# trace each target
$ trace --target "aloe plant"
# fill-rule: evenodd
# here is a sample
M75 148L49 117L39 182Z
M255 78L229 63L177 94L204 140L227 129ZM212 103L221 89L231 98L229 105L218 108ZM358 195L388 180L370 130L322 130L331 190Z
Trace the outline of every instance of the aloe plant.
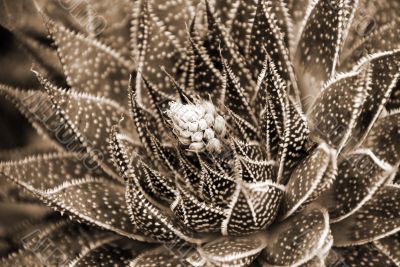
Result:
M42 148L5 153L0 164L1 180L22 191L15 201L22 206L43 203L50 207L7 231L11 248L1 262L2 266L335 266L400 266L400 190L398 168L400 160L399 102L400 82L399 4L396 0L376 1L359 0L313 1L268 0L192 1L121 0L114 2L87 0L87 18L78 21L67 4L42 1L31 7L37 11L35 22L13 27L1 20L31 54L34 62L32 69L41 88L26 89L0 85L0 92L25 115L45 141ZM44 44L39 37L45 35L36 20L38 15L52 41L51 45ZM106 21L100 31L94 31L94 11ZM375 27L362 21L372 17Z

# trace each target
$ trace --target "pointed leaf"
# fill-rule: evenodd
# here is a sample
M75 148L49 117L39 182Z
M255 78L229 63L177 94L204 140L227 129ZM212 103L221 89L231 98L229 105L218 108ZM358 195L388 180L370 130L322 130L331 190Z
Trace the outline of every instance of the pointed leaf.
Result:
M367 91L368 93L362 108L360 115L357 119L357 123L352 135L355 140L351 143L356 143L359 136L361 137L361 141L364 139L381 113L393 90L400 78L400 50L386 52L388 53L374 54L370 59L370 66L372 74Z
M158 208L153 202L149 200L147 195L139 183L141 177L137 177L133 172L133 176L128 177L126 192L126 199L132 222L146 235L157 241L167 243L181 243L186 241L190 243L199 243L200 241L196 239L187 231L183 228L168 214L164 211Z
M310 198L320 184L322 184L324 179L331 179L329 178L324 178L327 172L331 161L334 160L335 154L335 150L331 149L325 144L321 144L313 151L301 162L298 165L294 170L291 175L285 189L286 193L283 200L283 207L285 211L284 219L288 217L296 211L302 205L310 201Z
M136 70L141 73L136 78L136 89L138 93L138 99L141 104L143 95L142 94L142 81L140 76L143 75L146 79L150 81L163 92L171 92L170 80L167 76L162 74L162 68L168 71L177 81L179 77L179 70L182 58L184 58L182 49L179 46L179 42L174 36L163 29L163 25L153 12L152 7L148 0L140 0L142 1L137 1L134 13L137 15L138 19L137 25L135 25L137 32L137 36L134 37L136 41L135 53L134 58L138 65Z
M267 241L261 233L257 235L254 235L245 237L225 238L220 238L204 245L198 248L198 252L193 253L187 260L189 262L194 266L239 266L249 266L265 246Z
M226 88L224 88L224 103L227 107L247 121L251 124L256 125L256 119L250 106L248 101L248 97L245 91L241 85L239 80L232 70L231 67L226 59L222 59L222 61L224 72L225 83Z
M103 96L114 100L126 106L128 103L126 100L125 88L127 88L127 84L131 67L128 61L124 59L117 52L98 41L73 32L63 26L57 24L45 16L45 23L57 47L57 51L68 82L69 86L80 92L83 92L98 96Z
M349 27L349 22L352 18L356 9L358 2L357 0L338 0L332 1L314 0L305 17L305 24L301 30L301 35L297 45L295 60L295 66L303 71L297 74L302 86L305 91L305 96L311 96L319 92L320 85L333 76L338 62L340 52Z
M367 244L359 246L354 246L346 248L335 249L335 252L340 255L340 263L350 267L364 266L379 267L384 266L393 267L398 266L390 257L381 251L373 244Z
M307 209L272 227L267 232L267 245L265 249L266 259L266 263L273 265L298 266L312 259L321 249L324 245L326 240L329 236L330 232L329 227L329 219L326 211L315 207L308 207Z
M274 221L283 195L283 187L270 181L258 183L246 184L240 181L237 181L236 189L231 198L228 207L225 211L227 215L226 219L222 222L222 233L225 235L238 235L256 232L265 229Z
M366 97L367 90L364 88L368 88L371 75L370 69L366 67L357 71L339 75L327 83L322 91L315 101L315 103L308 117L311 125L311 136L317 140L322 140L332 147L340 151L344 146L351 136L351 132L354 128L362 108L363 103Z
M394 262L398 265L400 264L400 232L397 232L397 233L388 237L374 241L374 245L384 254L387 256Z
M27 158L22 160L2 163L0 166L0 171L5 178L10 180L61 212L66 212L71 215L76 219L110 230L124 236L134 239L145 240L142 236L137 233L130 221L127 207L125 206L124 191L124 186L118 182L104 175L94 162L86 155L70 153L59 153Z
M273 1L259 0L255 17L250 36L249 51L249 56L252 73L254 78L257 78L263 66L263 61L267 56L271 58L277 69L277 71L285 83L290 84L297 90L297 85L295 80L295 76L289 53L287 40L287 29L282 27L282 20L286 20L281 13L283 10L283 6L279 7L279 3L284 4L280 1ZM276 12L276 8L280 8L281 12Z
M329 209L330 217L333 222L340 221L354 213L363 206L366 202L370 200L379 189L393 174L394 168L388 164L379 160L370 150L359 150L351 154L340 163L338 167L338 173L337 177L334 181L331 190L326 193Z
M368 202L353 214L345 219L332 225L332 230L335 237L335 246L344 246L364 244L382 238L386 237L399 231L400 229L400 215L399 211L400 207L400 185L386 185L379 190L369 202Z
M237 75L239 79L241 84L245 90L251 92L255 88L252 79L251 75L246 65L246 61L242 57L239 52L234 42L227 32L222 26L222 23L214 16L214 12L212 10L207 0L206 3L206 8L208 27L208 31L209 31L205 45L212 60L217 69L222 70L222 65L221 56L227 60L227 62L231 67L233 72Z
M199 199L194 195L192 195L184 189L180 189L178 196L172 205L172 209L175 215L182 223L182 224L196 232L218 232L220 229L222 220L226 217L223 209L212 203L207 203Z
M371 149L374 154L380 159L392 165L396 165L400 160L400 146L398 141L400 137L399 126L400 128L400 113L394 113L396 114L389 115L382 118L378 119L369 133L365 141L362 146Z
M112 174L113 165L111 161L111 156L103 152L107 152L108 138L110 133L111 127L119 122L122 115L126 115L126 111L118 103L108 99L100 97L96 97L88 94L78 93L72 90L66 90L57 88L41 76L38 75L39 80L45 88L53 105L53 109L57 111L57 113L60 117L60 121L64 123L73 134L73 138L79 142L82 148L92 155L95 160L102 161L112 170L108 171ZM133 122L128 119L123 121L121 127L133 129ZM68 140L67 144L63 144L70 150L75 151L75 149L68 148ZM59 142L65 142L63 139ZM83 117L81 114L85 114Z
M190 253L185 251L173 251L174 246L170 247L165 245L154 249L148 250L140 254L135 259L130 262L129 267L173 267L171 266L178 267L185 267L189 265L183 258L187 254L180 255L183 253ZM176 249L181 249L180 245L177 245Z

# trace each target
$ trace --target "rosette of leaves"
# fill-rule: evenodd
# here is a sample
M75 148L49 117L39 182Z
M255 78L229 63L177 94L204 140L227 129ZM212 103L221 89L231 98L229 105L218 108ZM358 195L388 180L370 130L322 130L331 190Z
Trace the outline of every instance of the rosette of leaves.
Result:
M88 0L85 25L93 25L95 10L109 22L99 33L78 23L66 7L39 9L37 14L48 30L52 43L45 45L39 38L44 32L28 30L26 25L10 28L29 50L35 63L33 70L42 88L27 90L1 85L1 93L17 107L47 141L49 147L32 153L21 151L10 154L0 165L3 181L23 191L17 201L22 205L41 201L60 213L49 212L7 230L8 242L14 246L1 262L1 266L42 266L49 265L88 266L328 266L341 262L351 266L399 266L400 194L398 167L400 159L399 102L400 60L398 2L393 0L379 1L270 1L266 0L252 1L116 1L111 8L105 1ZM372 17L376 27L363 20Z

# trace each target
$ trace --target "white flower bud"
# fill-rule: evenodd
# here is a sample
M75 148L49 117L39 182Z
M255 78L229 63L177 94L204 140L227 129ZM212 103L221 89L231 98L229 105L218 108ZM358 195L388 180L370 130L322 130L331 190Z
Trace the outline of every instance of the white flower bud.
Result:
M184 138L190 138L192 134L192 132L185 130L184 131L180 131L179 134L179 136L182 136Z
M205 119L201 119L200 121L199 119L199 125L198 123L199 130L202 130L203 131L207 129L208 127L207 123Z
M215 111L215 107L211 102L205 101L207 102L203 102L203 106L205 110L206 113L209 114L213 115Z
M211 127L214 123L214 116L212 114L208 113L206 114L205 114L204 118L207 123L208 127Z
M203 142L192 142L189 146L189 150L197 152L201 152L204 148L204 146L205 146Z
M195 108L195 112L197 113L198 118L202 118L205 114L206 111L205 111L204 107L200 106L196 106Z
M217 134L221 135L226 132L225 125L226 127L226 123L223 117L219 115L215 118L214 125L214 130Z
M215 134L213 130L209 128L205 130L204 133L204 137L206 140L210 140L214 138L215 136Z
M201 152L206 150L212 153L221 153L222 149L222 142L219 138L224 137L226 133L226 122L224 118L216 113L215 106L210 102L196 102L196 104L184 104L172 102L169 109L166 113L171 120L172 129L178 140L182 144L189 148L187 149L194 152Z
M192 134L191 139L193 142L198 142L202 141L203 137L203 132L194 132L196 133Z
M192 143L190 138L186 138L181 136L178 136L178 138L179 142L185 145L190 145Z
M215 153L220 154L222 151L222 145L220 141L216 138L210 139L206 146L206 150L210 152L210 153L217 152Z
M194 132L196 132L198 129L198 122L192 122L190 123L189 124L189 131Z

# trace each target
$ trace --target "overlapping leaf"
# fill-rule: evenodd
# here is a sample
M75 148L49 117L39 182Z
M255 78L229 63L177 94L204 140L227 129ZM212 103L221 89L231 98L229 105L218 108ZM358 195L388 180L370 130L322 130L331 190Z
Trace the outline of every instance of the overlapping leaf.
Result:
M380 160L369 150L359 150L350 155L342 161L338 167L338 173L337 177L333 182L331 190L325 194L327 206L329 206L330 217L332 221L339 221L349 216L361 208L367 201L371 199L381 186L393 176L395 169L388 164Z
M130 63L124 59L117 52L96 40L90 38L77 33L75 33L45 17L46 25L57 47L57 51L69 86L79 91L98 96L104 96L119 102L126 106L127 104L125 90L127 86L128 79L131 68Z
M377 247L373 244L364 244L366 245L355 246L346 248L338 249L334 249L338 260L337 261L347 266L354 267L358 266L367 265L373 267L378 267L383 266L394 267L399 265L394 261L384 252L383 252Z
M263 66L263 63L266 56L270 57L274 63L280 76L286 84L293 86L297 93L297 85L295 80L295 76L289 53L288 44L288 28L282 28L286 23L285 10L281 1L271 1L259 0L255 17L251 32L249 44L249 57L252 73L254 78L257 78ZM281 23L283 19L285 23Z
M400 230L400 220L399 205L400 189L399 185L386 185L379 190L370 201L365 204L352 215L341 221L332 225L332 230L335 237L335 245L340 246L347 246L359 244L364 244L388 236L397 232Z
M316 0L310 5L304 20L302 29L300 29L301 35L297 45L295 59L295 65L299 72L297 73L304 92L304 96L314 95L315 93L319 93L320 85L334 75L342 45L347 34L349 26L349 21L353 15L357 7L358 1L348 0L326 1Z
M271 227L267 232L267 239L268 241L265 249L266 261L269 265L290 266L299 266L314 258L322 249L326 243L326 240L330 238L329 220L327 211L313 207L308 207L308 208L282 222Z
M45 202L52 207L61 212L66 212L77 220L83 221L134 239L144 239L137 231L131 223L129 219L128 209L125 204L124 193L124 186L112 179L104 175L98 165L84 154L68 153L56 153L23 159L19 161L6 162L1 164L1 172L3 177L12 181Z
M400 113L396 113L391 115L386 116L377 120L362 146L371 149L376 156L380 159L394 166L397 165L400 160L400 146L398 141L400 137L399 129L400 117Z
M62 220L63 221L52 221L42 224L32 225L34 230L28 233L20 240L23 247L7 258L1 260L1 266L45 266L49 265L88 266L96 266L100 260L103 264L107 262L111 263L120 264L126 263L136 255L134 254L143 249L139 244L133 243L129 249L124 247L128 243L124 239L111 233L80 225L70 222Z
M252 235L244 237L228 238L219 238L198 248L197 251L188 257L186 260L194 266L202 267L211 266L224 266L229 267L238 266L249 266L265 246L267 241L263 234L259 234L257 235Z
M166 69L178 81L178 77L179 69L183 63L181 60L185 58L184 53L180 47L179 42L175 37L164 30L162 24L153 12L152 5L148 0L141 0L136 3L135 13L138 19L136 27L137 35L133 37L133 45L136 45L134 57L137 64L137 70L139 73L136 78L136 84L139 102L142 102L142 81L140 76L142 75L163 92L171 92L170 80L167 76L162 74L162 68Z
M284 218L289 216L297 210L302 205L308 203L318 196L314 193L318 191L318 195L322 193L321 191L328 189L326 188L319 188L324 186L327 187L334 178L331 171L329 170L332 165L335 166L336 156L335 151L326 146L326 144L322 144L313 151L301 162L297 166L292 173L286 186L286 192L283 203L285 212Z

